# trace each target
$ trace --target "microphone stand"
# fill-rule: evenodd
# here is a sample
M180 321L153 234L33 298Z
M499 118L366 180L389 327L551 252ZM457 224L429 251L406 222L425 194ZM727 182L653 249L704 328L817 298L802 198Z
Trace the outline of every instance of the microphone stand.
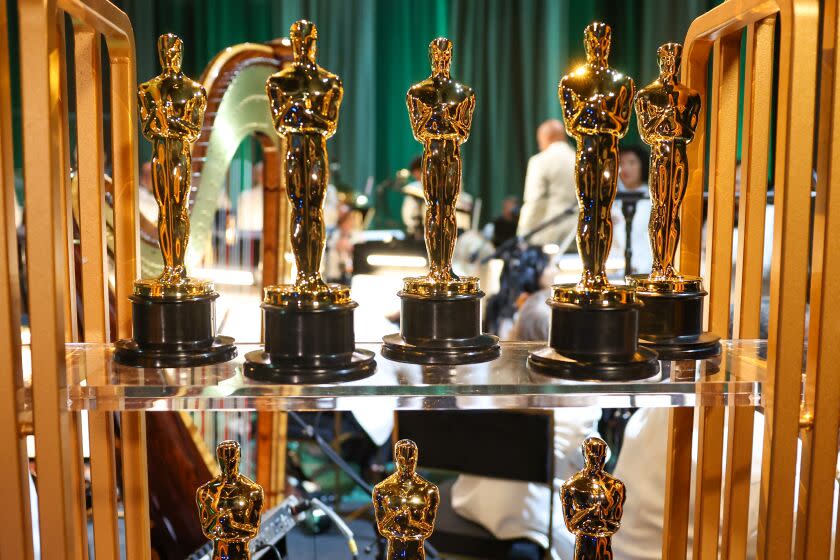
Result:
M616 199L622 202L621 210L625 221L625 250L624 254L625 264L625 276L632 274L632 231L633 221L636 211L638 201L648 198L644 191L638 189L633 191L621 191L616 194Z

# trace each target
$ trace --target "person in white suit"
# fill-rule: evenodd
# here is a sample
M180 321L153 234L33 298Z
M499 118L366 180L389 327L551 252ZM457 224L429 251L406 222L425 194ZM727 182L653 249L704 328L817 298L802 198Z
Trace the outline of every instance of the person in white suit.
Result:
M544 122L537 128L537 141L540 152L529 158L524 187L523 200L516 235L523 236L544 222L560 214L568 208L577 204L574 176L575 162L575 150L569 143L563 123L555 118ZM576 228L578 216L575 211L534 235L529 241L533 245L559 244Z

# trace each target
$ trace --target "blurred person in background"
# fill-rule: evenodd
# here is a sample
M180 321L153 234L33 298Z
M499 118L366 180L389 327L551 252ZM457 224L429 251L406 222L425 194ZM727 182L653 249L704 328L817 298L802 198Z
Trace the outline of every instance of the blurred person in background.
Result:
M650 271L652 266L652 255L648 231L648 227L650 219L651 205L648 193L649 153L643 148L638 146L629 146L620 148L619 161L619 179L618 188L619 192L637 192L645 196L637 202L632 224L630 237L627 241L632 249L631 267L633 273L645 273ZM625 237L617 227L614 231L614 239Z
M412 180L403 187L402 191L405 196L401 208L401 215L408 237L418 239L423 239L423 225L424 219L425 201L421 179L422 156L418 156L410 162L409 170Z
M492 223L487 236L497 248L506 241L516 236L519 219L520 209L519 200L515 197L508 197L503 202L502 212Z
M327 282L335 282L348 285L351 283L353 268L353 252L355 244L359 242L362 225L362 214L358 209L346 203L340 203L337 208L337 221L334 227L330 231L326 245L326 253L322 269Z
M574 175L575 165L575 150L569 143L563 123L555 118L542 123L537 130L537 143L540 151L529 159L524 186L523 201L516 232L520 236L524 236L545 222L561 214L570 207L577 204ZM577 222L577 212L559 219L530 238L529 243L533 245L559 244L571 232L575 230Z

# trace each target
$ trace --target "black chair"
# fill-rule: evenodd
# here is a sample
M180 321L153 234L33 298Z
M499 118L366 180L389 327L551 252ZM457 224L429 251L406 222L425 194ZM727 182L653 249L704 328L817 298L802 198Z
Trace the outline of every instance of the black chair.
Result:
M407 438L416 442L420 450L419 465L421 469L437 469L487 477L546 484L551 488L554 477L553 415L549 412L493 411L404 411L398 413L395 433L400 439ZM491 560L509 560L513 558L532 558L545 553L534 543L530 555L522 550L529 545L519 540L499 540L481 526L458 515L452 507L452 480L439 485L441 499L434 535L429 541L441 552ZM554 513L552 499L549 514L549 526L553 525ZM552 542L552 532L546 527L550 550Z

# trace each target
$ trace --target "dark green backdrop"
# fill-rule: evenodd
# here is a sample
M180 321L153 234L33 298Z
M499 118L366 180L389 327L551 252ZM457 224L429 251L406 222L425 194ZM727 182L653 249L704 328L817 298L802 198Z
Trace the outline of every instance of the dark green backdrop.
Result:
M359 190L388 178L422 150L411 136L404 100L409 85L428 76L427 44L436 36L445 35L454 40L453 77L474 87L478 100L471 139L464 147L464 189L484 200L483 222L497 215L505 196L521 194L527 158L536 151L535 128L543 119L560 116L555 86L563 73L583 57L582 29L596 18L613 25L612 65L634 77L640 87L656 77L656 46L667 41L682 41L692 19L719 2L709 0L426 0L117 0L133 21L138 53L138 80L145 80L158 72L154 39L163 32L177 32L185 41L184 70L197 77L211 58L224 47L246 41L264 41L288 34L289 25L301 16L313 20L319 28L319 63L342 77L346 90L338 132L330 144L330 158L341 163L341 180ZM634 123L625 143L639 142ZM391 211L396 210L397 199L392 200Z

